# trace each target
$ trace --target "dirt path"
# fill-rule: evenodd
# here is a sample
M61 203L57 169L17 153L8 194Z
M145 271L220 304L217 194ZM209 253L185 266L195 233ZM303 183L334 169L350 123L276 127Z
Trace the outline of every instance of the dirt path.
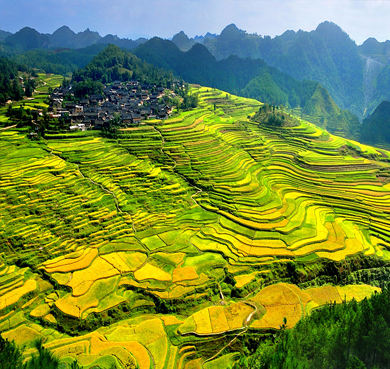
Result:
M17 125L16 124L14 125L2 128L0 128L0 130L6 130L11 128L15 128Z
M223 294L220 283L218 281L218 285L220 293L221 299L220 303L221 305L225 305L226 304L224 295Z
M249 301L241 301L249 305L255 309L254 311L250 313L244 321L244 330L243 330L236 335L233 339L220 350L214 355L208 359L205 360L202 364L202 365L209 361L213 360L221 354L225 349L226 348L234 343L238 338L240 336L247 332L249 324L254 315L258 312L258 307L253 302Z
M162 135L160 131L153 126L151 126L153 129L154 130L158 133L162 140L162 145L160 149L161 153L164 155L165 155L164 151L165 139L163 135ZM177 165L177 162L172 158L168 155L167 156L174 162L174 166L172 167L173 171L176 167Z
M106 188L101 184L98 183L94 181L90 178L85 176L81 171L78 164L76 164L78 172L80 173L82 177L88 180L95 185L99 186L102 190L111 195L112 195L115 201L116 207L119 213L122 213L122 210L120 209L118 200L115 194L111 191Z

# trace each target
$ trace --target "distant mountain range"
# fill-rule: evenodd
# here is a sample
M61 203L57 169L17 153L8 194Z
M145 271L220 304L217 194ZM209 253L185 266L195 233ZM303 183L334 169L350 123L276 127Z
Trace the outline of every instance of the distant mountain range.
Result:
M230 92L272 103L281 104L300 109L301 114L327 129L351 137L355 137L356 127L355 119L345 115L347 109L361 119L368 117L381 102L390 99L390 41L380 43L372 37L359 46L336 24L324 21L313 31L288 31L274 38L248 33L231 24L218 35L208 33L204 36L189 37L182 31L172 37L172 41L155 38L148 41L144 37L137 40L122 39L114 35L102 36L88 29L77 34L64 25L52 34L43 34L27 26L14 34L0 30L0 51L31 68L38 67L48 72L69 73L78 68L82 68L109 43L134 52L140 58L161 68L169 70L189 81L223 89ZM331 120L341 114L346 120L340 131ZM344 128L353 122L351 128Z
M234 55L218 61L205 46L197 43L187 52L180 51L173 42L155 37L131 51L141 59L160 68L172 71L191 83L198 83L205 86L215 87L240 96L253 98L272 104L283 105L292 108L298 108L295 112L308 120L336 134L346 137L357 139L360 134L360 124L358 118L350 112L339 108L333 100L326 89L317 82L305 80L299 81L273 67L268 66L262 59L241 58Z
M253 59L261 58L269 64L299 80L307 79L317 81L327 89L332 97L339 106L352 112L361 118L370 114L381 101L390 99L389 83L390 79L390 41L381 43L371 37L359 46L339 27L335 24L330 22L323 22L312 32L298 31L287 31L280 36L274 38L247 33L239 29L233 24L226 27L219 36L202 40L204 44L218 60L224 59L231 55L236 55L244 58L248 57ZM191 44L197 41L189 38L185 43L185 35L181 34L180 40L176 36L172 39L182 51L186 51Z
M208 33L204 36L189 37L182 31L172 37L172 42L182 51L188 51L198 43L204 45L218 61L233 55L243 58L262 59L269 65L275 67L300 81L307 80L317 81L328 90L334 101L343 109L347 109L355 114L361 119L371 114L381 101L390 99L390 41L381 43L371 37L359 46L336 24L329 22L323 22L313 31L288 31L274 38L248 33L239 29L233 24L229 25L218 35ZM106 44L113 44L125 49L132 50L147 41L143 37L137 40L123 39L113 35L102 36L88 29L77 34L65 25L51 34L42 34L32 28L26 27L13 34L1 30L0 35L4 47L14 53L19 53L35 49L52 50L58 48L80 49L91 45Z
M94 32L88 29L82 32L76 33L66 26L62 26L52 34L43 34L29 27L25 27L14 34L7 32L1 31L0 37L3 41L5 46L11 47L19 51L25 52L34 49L44 49L67 48L78 49L97 44L114 44L122 48L133 49L146 40L142 38L134 41L129 39L122 39L114 35L109 34L104 37L100 36L98 32Z

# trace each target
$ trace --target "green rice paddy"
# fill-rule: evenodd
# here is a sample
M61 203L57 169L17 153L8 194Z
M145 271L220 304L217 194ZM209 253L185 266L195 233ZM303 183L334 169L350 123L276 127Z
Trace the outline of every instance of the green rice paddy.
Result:
M216 355L239 331L258 332L271 321L272 309L261 322L260 316L246 322L237 322L237 332L182 335L178 329L189 316L221 303L252 311L263 306L255 299L248 305L244 303L261 291L265 285L279 282L272 274L287 262L315 265L326 260L337 262L352 256L374 256L385 261L390 258L390 208L389 153L332 135L302 120L299 126L270 130L249 119L261 105L258 101L241 98L208 88L193 88L201 100L198 108L164 121L142 122L140 126L119 131L117 139L102 138L97 130L77 135L52 135L41 141L30 141L25 132L14 129L0 130L0 330L4 336L27 346L26 356L34 351L32 341L39 336L45 338L45 345L69 364L74 357L85 367L106 367L112 363L125 368L136 364L141 368L222 368L235 361L235 346ZM197 330L206 332L205 324L210 324L210 317L197 313ZM241 298L230 295L231 287L240 289L248 287L248 296ZM53 76L39 91L59 83ZM283 305L275 314L274 323L283 313ZM226 280L227 274L233 282L230 288ZM369 294L374 290L368 286L364 293ZM35 103L43 104L37 95Z

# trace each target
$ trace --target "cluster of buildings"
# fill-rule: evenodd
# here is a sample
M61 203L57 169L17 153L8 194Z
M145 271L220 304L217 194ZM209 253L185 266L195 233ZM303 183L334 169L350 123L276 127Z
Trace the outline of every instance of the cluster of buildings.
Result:
M65 97L72 93L72 86L55 89L51 96L51 109L53 118L63 119L65 123L70 124L70 129L77 129L84 130L93 128L100 129L109 125L115 120L119 120L120 124L125 126L136 125L143 119L166 119L172 112L172 107L165 103L161 102L165 96L164 88L146 84L141 85L138 81L125 82L115 81L114 83L104 87L102 95L92 95L88 98L80 100L77 104L66 102ZM174 93L170 91L170 97L175 97Z

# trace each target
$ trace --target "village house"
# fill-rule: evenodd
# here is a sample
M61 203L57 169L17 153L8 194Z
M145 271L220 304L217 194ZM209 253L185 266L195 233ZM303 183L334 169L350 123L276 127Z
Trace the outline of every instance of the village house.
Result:
M126 125L137 124L143 119L155 118L162 119L166 119L172 112L172 108L165 104L159 104L159 98L164 95L164 88L146 84L140 85L139 81L132 81L125 83L118 81L114 81L111 85L105 86L103 90L103 94L98 94L92 95L88 98L81 99L78 104L67 102L64 109L62 108L64 96L72 92L70 88L59 88L54 90L51 99L51 109L56 108L58 116L70 124L72 130L78 129L83 130L92 128L101 129L119 116L121 123Z

